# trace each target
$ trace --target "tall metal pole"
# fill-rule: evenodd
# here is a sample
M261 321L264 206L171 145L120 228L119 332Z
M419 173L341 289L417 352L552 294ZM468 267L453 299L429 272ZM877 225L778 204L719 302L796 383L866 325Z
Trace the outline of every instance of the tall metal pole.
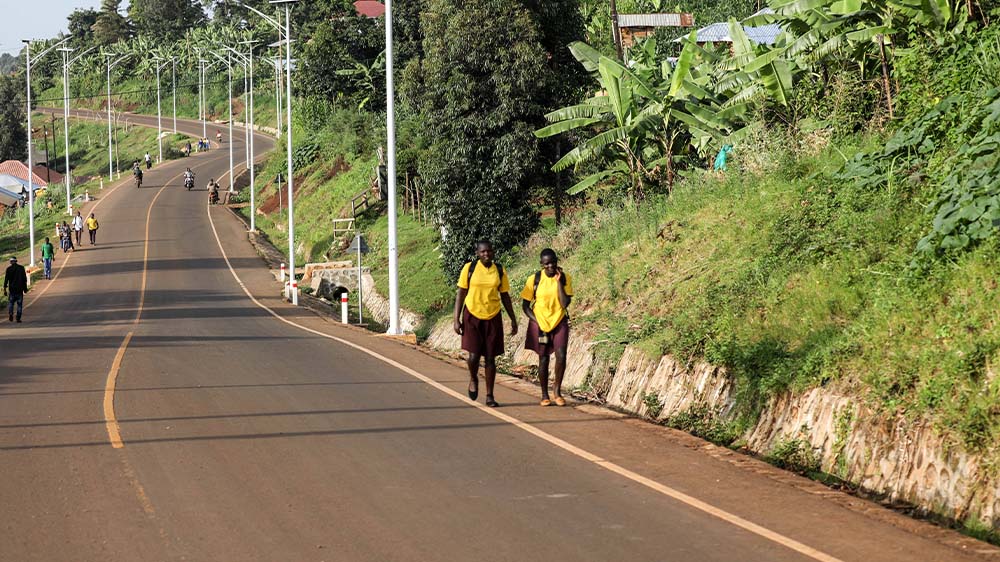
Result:
M27 106L27 139L28 161L28 169L27 173L29 197L29 242L30 266L35 267L35 243L34 210L33 161L32 149L31 100L31 84L30 80L31 70L30 41L24 41L26 44L26 54Z
M251 133L248 125L249 121L248 110L249 112L249 95L247 69L247 64L243 64L244 75L243 79L244 83L244 94L245 98L244 107L244 126L245 146L246 168L248 171L250 164L250 139Z
M255 225L255 217L256 213L255 200L255 188L254 135L255 125L254 110L253 61L253 44L250 42L248 54L249 58L250 80L249 78L250 90L249 100L250 108L250 127L251 131L250 138L250 152L251 156L249 162L250 184L250 232L256 232Z
M229 191L232 192L234 184L233 172L234 168L233 159L233 133L232 129L233 125L232 87L232 73L231 54L227 54L228 98L229 122L228 131L229 153L229 180L230 184Z
M173 108L173 131L175 135L177 132L177 123L176 100L176 58L171 56L172 72L172 86Z
M200 61L199 91L202 111L203 131L202 137L207 141L207 100L204 92L205 72L204 60L200 60Z
M66 48L61 49L63 56L64 107L64 148L65 166L64 170L65 174L66 199L67 215L71 214L71 180L69 156L69 90L68 82L69 76L69 53L73 50Z
M276 78L275 81L276 120L277 129L279 137L282 131L282 87L280 59L274 59L275 73Z
M388 257L389 279L389 324L387 333L391 335L402 335L399 323L398 264L397 257L397 227L396 222L397 216L396 193L396 158L394 108L393 58L392 41L392 0L385 0L386 77L387 97L387 135L388 215Z
M294 285L295 279L294 204L293 193L294 177L292 150L291 81L291 46L290 23L290 4L285 2L285 22L286 28L285 32L286 48L286 133L288 208L289 258L289 270ZM298 290L292 290L292 304L298 306Z
M159 64L160 58L154 58L154 62L156 66L157 94L157 122L158 132L157 136L158 152L158 163L162 163L163 159L162 144L162 134L161 111L161 96L160 75L161 65Z
M108 131L108 142L109 164L109 182L114 182L113 167L112 136L112 122L111 109L110 86L111 56L109 55L107 59L107 109Z

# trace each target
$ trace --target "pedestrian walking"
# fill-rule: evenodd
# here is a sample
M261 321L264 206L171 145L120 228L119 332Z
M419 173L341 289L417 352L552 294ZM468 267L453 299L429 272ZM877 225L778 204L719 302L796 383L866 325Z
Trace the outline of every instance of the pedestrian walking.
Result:
M23 304L23 296L27 289L27 277L25 268L17 263L17 258L13 256L9 260L10 264L5 273L3 285L3 290L4 294L8 295L8 307L9 321L13 322L15 319L15 303L16 305L16 320L19 324L22 320Z
M216 136L217 142L221 147L221 145L223 137L221 130L217 130Z
M526 332L525 349L536 352L539 358L538 373L542 396L540 405L544 407L554 403L558 406L565 406L565 400L560 393L566 366L569 332L569 319L567 310L572 298L573 292L570 276L559 267L557 255L552 249L547 248L541 251L540 260L541 269L528 278L522 291L522 310L529 320ZM550 399L548 386L550 357L554 353L556 358L552 391L554 397Z
M468 396L475 401L478 396L478 373L481 360L485 363L486 395L486 405L490 407L500 406L493 397L496 374L496 356L502 354L504 349L501 303L511 320L511 335L517 335L518 326L509 294L509 279L501 264L494 262L494 252L491 242L484 240L476 243L476 255L472 261L463 266L457 282L457 291L454 309L453 327L456 333L462 336L462 349L468 352L467 364L470 377Z
M151 169L152 163L152 159L148 151L147 151L144 156L146 167L147 170Z
M96 235L99 228L99 224L96 218L94 213L92 212L86 220L86 225L88 230L91 246L96 245Z
M81 240L84 227L84 220L80 212L78 210L75 216L74 216L72 224L72 228L76 238L76 245L81 245L82 241Z
M41 253L44 266L44 276L46 280L51 279L52 265L54 257L54 248L47 236L44 242L41 246Z

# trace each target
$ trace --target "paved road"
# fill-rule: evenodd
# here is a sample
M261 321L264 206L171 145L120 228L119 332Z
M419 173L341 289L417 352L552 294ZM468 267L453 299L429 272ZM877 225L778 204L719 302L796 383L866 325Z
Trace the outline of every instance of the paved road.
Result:
M38 284L22 325L0 325L4 349L0 358L0 561L134 561L633 560L639 561L948 560L994 559L992 549L853 499L846 500L821 487L662 428L578 409L537 408L534 397L512 388L499 388L500 411L471 406L461 395L465 386L463 370L404 346L346 328L279 301L277 285L247 243L242 225L221 208L206 209L203 182L228 170L228 151L216 150L148 171L144 187L109 187L93 205L102 225L97 246L58 256L56 281ZM189 193L180 186L179 172L193 162L200 190ZM184 121L182 129L200 133L200 125ZM261 152L274 144L260 136Z

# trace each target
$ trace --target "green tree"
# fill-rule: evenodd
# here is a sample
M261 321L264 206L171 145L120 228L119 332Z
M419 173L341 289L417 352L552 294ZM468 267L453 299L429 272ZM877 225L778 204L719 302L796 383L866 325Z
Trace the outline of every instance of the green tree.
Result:
M25 111L24 85L18 75L0 75L0 129L0 161L11 159L23 159L26 155L26 149L27 137L25 127L26 122Z
M358 81L356 71L346 75L341 71L378 68L377 62L384 47L383 19L376 20L354 15L346 15L338 18L337 22L325 21L318 24L310 38L303 46L299 56L303 63L297 73L296 85L304 95L331 98L350 98L354 104L360 104L363 99L369 98L369 104L384 105L385 86L384 72L368 72L368 80Z
M131 0L128 12L133 25L138 34L160 40L175 40L181 38L187 30L200 25L207 20L204 12L197 0Z
M129 26L126 18L119 13L121 0L102 0L101 5L101 9L92 28L94 40L100 45L110 45L115 43L120 40L129 38L130 33Z
M90 44L93 40L93 32L92 28L98 20L99 12L93 9L84 9L80 8L73 11L68 17L68 34L74 38L70 41L77 46Z
M542 168L537 140L531 132L543 121L544 110L535 94L545 87L550 69L536 16L519 0L429 0L422 19L424 57L419 72L422 85L421 108L432 144L418 167L434 210L447 232L441 246L445 271L453 277L472 254L475 239L490 238L501 255L517 245L538 226L538 216L530 204Z

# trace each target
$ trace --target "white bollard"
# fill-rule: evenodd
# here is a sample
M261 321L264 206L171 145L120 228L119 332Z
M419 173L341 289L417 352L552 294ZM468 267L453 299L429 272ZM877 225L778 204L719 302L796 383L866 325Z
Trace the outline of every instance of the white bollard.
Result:
M99 189L102 190L104 189L103 177L101 177L100 180L100 185Z
M285 282L286 280L286 264L281 262L280 267L280 278L281 282Z
M291 282L292 299L292 303L294 306L298 306L298 290L297 281L293 279Z
M85 196L84 201L86 202L90 202L91 200L89 193L89 190L88 190L86 191L85 192Z
M348 302L348 293L344 292L341 296L341 303L342 323L346 325L349 321Z

